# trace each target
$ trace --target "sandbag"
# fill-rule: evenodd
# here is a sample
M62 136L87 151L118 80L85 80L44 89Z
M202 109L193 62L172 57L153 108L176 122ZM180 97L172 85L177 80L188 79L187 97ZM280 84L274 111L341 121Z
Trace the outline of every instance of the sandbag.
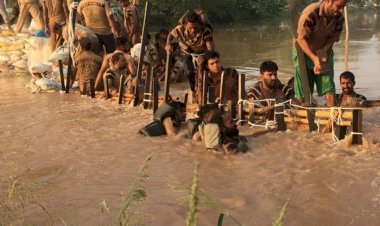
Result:
M37 80L36 79L35 84L38 86L43 90L45 91L50 90L59 90L61 88L61 84L57 81L52 79L44 78L42 78Z
M58 63L59 60L62 60L63 62L67 62L69 58L69 49L67 45L61 45L52 53L50 55L47 62Z
M165 135L166 133L166 131L164 127L161 123L157 121L153 121L153 122L147 125L141 129L139 131L140 134L143 134L147 136L158 136Z
M2 54L0 56L0 63L5 63L9 61L11 59L7 56Z
M20 61L17 61L11 65L17 68L24 69L26 70L27 68L27 62L23 60L18 60Z

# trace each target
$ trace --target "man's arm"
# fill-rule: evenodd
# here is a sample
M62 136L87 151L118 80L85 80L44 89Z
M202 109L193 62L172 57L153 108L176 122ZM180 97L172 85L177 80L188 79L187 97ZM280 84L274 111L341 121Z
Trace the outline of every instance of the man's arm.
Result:
M42 1L43 13L43 17L45 24L45 33L46 35L50 35L49 19L48 16L48 10L46 6L45 1Z
M111 27L113 33L116 37L120 36L120 29L119 25L116 21L114 17L114 15L108 4L106 2L105 6L105 10L108 21Z
M214 42L212 41L207 41L206 44L207 50L210 51L214 50L215 49Z
M102 63L101 67L96 78L95 87L96 88L98 87L101 82L103 82L103 76L105 72L109 67L109 57L105 56Z
M69 20L68 22L69 18L69 11L67 3L67 1L62 1L62 5L65 17L66 24L68 24Z
M174 39L173 35L171 33L173 32L170 32L167 38L167 40L166 44L165 49L168 54L172 52L172 44L171 44L173 39Z

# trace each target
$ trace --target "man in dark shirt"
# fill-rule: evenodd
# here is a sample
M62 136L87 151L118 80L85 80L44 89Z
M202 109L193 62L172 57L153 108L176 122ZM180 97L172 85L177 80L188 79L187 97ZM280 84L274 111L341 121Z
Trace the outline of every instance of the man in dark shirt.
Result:
M363 106L363 103L367 100L365 96L358 94L354 91L355 81L355 77L353 73L349 71L344 71L340 76L340 84L342 91L341 95L337 94L336 97L337 102L336 104L337 106L346 107L359 107Z

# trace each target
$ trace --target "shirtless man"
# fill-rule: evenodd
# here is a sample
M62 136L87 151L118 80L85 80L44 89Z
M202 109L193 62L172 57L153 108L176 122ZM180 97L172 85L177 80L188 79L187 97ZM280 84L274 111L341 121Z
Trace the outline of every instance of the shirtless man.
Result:
M337 106L346 107L359 107L363 106L363 103L367 100L365 96L358 94L354 91L355 81L355 77L353 73L349 71L344 71L340 76L340 86L343 92L339 95L338 93L336 96L337 103L336 104Z
M118 37L120 33L120 30L117 26L115 19L112 14L112 11L109 5L109 2L105 0L80 0L77 10L83 24L91 30L96 34L99 40L100 46L105 46L106 53L110 53L115 51L115 43L114 36Z
M124 26L128 40L131 46L133 46L142 41L140 39L141 34L141 30L140 17L138 9L136 5L131 3L129 0L118 0L118 1L120 5L123 9L124 15Z
M41 12L40 11L39 4L38 0L19 0L19 10L20 8L18 20L16 26L15 32L17 33L21 32L21 31L26 20L29 15L30 14L39 28L42 29L44 28L44 24Z
M128 63L125 57L125 54L121 52L117 52L119 53L114 53L111 58L111 67L106 70L103 77L105 89L108 86L110 93L111 96L117 96L118 91L120 86L121 78L123 75L126 79L124 80L124 84L126 87L126 93L133 93L135 88L136 82L134 77L130 75L128 75L127 66Z
M90 79L94 79L98 72L102 61L102 58L91 51L91 40L83 36L79 41L82 50L75 54L75 72L79 85L80 91L82 95L87 95L90 91Z
M128 40L124 37L117 37L115 40L116 46L116 50L112 53L107 54L103 59L103 62L96 79L95 86L96 90L102 90L104 89L103 84L103 76L106 70L111 66L110 64L112 63L111 60L112 55L116 53L124 53L126 59L128 63L128 69L129 74L133 74L135 70L135 67L132 60L130 55L126 53L128 51L129 47Z
M45 31L46 35L50 36L50 46L52 52L59 46L63 43L62 30L62 26L66 24L68 20L69 16L69 12L67 6L67 2L64 0L42 0L43 8L43 13L45 25Z
M174 28L169 34L167 40L166 46L166 50L168 53L172 52L173 47L172 42L173 39L177 39L184 59L185 73L189 80L191 90L195 93L195 78L196 72L194 66L192 62L192 54L201 55L208 51L214 50L214 44L212 35L212 31L211 27L206 25L201 16L193 10L189 10L183 17L182 23Z
M247 98L253 98L254 100L273 99L288 100L294 98L294 93L293 89L286 85L282 85L277 78L277 74L278 68L277 64L272 61L264 61L260 66L260 74L261 82L258 83L252 88L247 91Z

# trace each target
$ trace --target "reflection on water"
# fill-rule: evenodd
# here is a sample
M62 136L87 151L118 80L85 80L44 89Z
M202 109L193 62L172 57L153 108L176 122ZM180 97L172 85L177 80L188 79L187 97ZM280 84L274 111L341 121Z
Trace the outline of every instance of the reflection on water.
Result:
M284 20L276 23L253 26L247 25L240 25L215 29L215 43L222 56L223 65L236 67L239 71L247 73L249 78L256 79L259 74L258 69L261 62L268 59L275 61L279 66L279 77L284 83L293 76L294 71L291 56L292 41L291 40L291 32L288 21ZM376 75L380 68L380 44L379 40L380 36L380 16L375 12L353 12L349 14L350 37L349 48L349 68L357 77L356 87L359 92L370 98L380 98L380 90L376 87L380 82L380 78ZM335 44L334 48L335 56L335 81L337 84L340 73L344 71L344 49L345 31L341 36L340 42ZM336 90L340 92L338 85Z

